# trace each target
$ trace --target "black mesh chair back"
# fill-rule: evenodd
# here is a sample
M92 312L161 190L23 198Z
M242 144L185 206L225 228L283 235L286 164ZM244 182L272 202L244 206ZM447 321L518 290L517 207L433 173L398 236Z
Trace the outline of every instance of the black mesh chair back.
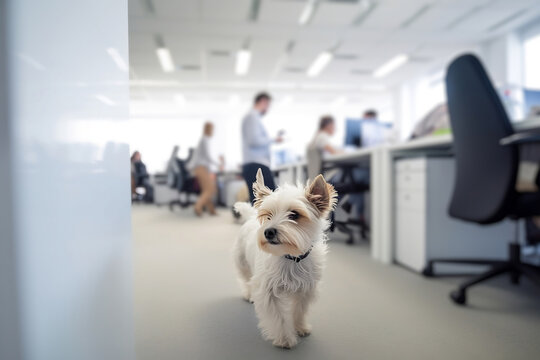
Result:
M449 209L450 216L468 221L484 224L498 222L507 215L507 210L513 194L517 171L518 157L517 149L511 146L501 146L499 142L504 137L511 135L514 131L499 97L480 61L473 55L467 54L457 58L449 65L446 77L446 90L457 165L455 183Z

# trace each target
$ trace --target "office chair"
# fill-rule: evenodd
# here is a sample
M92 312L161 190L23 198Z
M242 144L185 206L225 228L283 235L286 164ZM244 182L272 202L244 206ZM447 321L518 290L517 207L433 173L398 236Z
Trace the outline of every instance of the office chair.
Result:
M520 144L535 142L540 143L540 133L515 133L497 93L493 87L481 63L475 56L467 54L457 58L449 65L446 77L446 87L456 162L456 174L454 188L449 207L449 213L451 217L478 224L491 224L509 218L515 221L516 229L516 238L509 245L509 259L501 260L471 259L431 259L424 270L424 276L434 276L433 265L439 263L490 265L489 270L462 283L449 297L457 304L465 304L467 299L467 291L470 287L503 274L509 274L512 282L517 285L522 274L540 286L540 268L522 262L518 234L519 224L518 220L527 217L540 215L540 193L518 193L515 189L519 160Z
M175 146L167 168L167 173L168 183L170 187L178 191L178 199L169 202L169 209L173 212L175 204L184 209L194 203L191 199L191 195L196 195L200 193L199 185L195 177L188 171L187 166L193 155L194 151L193 149L189 149L188 157L185 159L179 159L177 155L179 147Z
M340 178L338 182L331 182L338 194L338 205L348 213L351 211L351 205L347 201L343 201L344 195L357 194L363 194L369 190L369 184L355 181L352 173L355 166L344 166L339 169L342 170ZM369 233L369 227L364 219L341 221L335 220L335 212L332 212L330 216L331 225L329 229L332 233L336 228L348 236L347 244L354 244L354 231L353 227L359 227L361 238L366 241ZM307 151L307 174L309 179L313 179L318 175L332 169L331 167L323 167L322 155L320 150L316 148L309 148Z

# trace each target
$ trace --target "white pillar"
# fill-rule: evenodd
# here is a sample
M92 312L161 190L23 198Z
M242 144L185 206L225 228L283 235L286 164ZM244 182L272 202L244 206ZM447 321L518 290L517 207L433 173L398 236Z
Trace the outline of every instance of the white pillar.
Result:
M111 49L128 63L128 23L127 0L100 0L84 1L62 0L0 0L0 298L0 358L38 360L134 360L129 169L129 150L126 139L129 110L128 73L116 64L107 50Z

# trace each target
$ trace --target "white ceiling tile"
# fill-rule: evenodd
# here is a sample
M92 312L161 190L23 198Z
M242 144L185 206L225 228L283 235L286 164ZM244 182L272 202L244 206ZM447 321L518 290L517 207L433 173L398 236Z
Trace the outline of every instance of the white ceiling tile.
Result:
M362 13L365 9L361 2L357 3L340 3L322 2L318 7L311 21L308 26L320 26L337 25L341 27L344 25L351 24L354 19Z
M279 0L262 0L258 18L258 22L265 24L283 24L296 25L298 21L301 12L305 4L301 1Z
M195 20L199 19L201 14L201 10L200 1L196 0L151 0L154 5L156 14L158 16L162 16L168 18L173 18L181 20Z
M249 11L251 4L251 0L199 0L202 4L202 16L204 20L233 21L247 21Z
M521 9L530 8L527 14L504 27L504 32L531 21L540 14L540 3L536 0L379 0L376 8L363 23L357 26L351 24L361 12L361 5L322 1L311 22L303 27L296 22L305 4L304 0L261 0L258 19L254 22L247 20L252 0L153 0L155 14L149 12L143 0L129 0L130 65L138 79L155 80L159 84L180 83L176 86L148 86L142 90L160 97L170 97L170 93L178 90L178 86L198 91L203 95L216 89L224 93L238 91L252 92L250 86L263 87L267 84L293 84L292 93L306 91L304 85L309 85L311 90L319 84L326 84L333 89L370 83L392 85L428 68L444 66L455 54L474 47L478 43L503 33L486 31L489 27ZM200 66L200 70L179 70L173 73L164 73L161 69L155 53L155 35L161 35L178 66L187 65ZM336 53L342 55L355 55L353 60L334 59L316 79L307 78L305 72L317 55L326 50L333 49L338 45ZM374 80L370 72L395 55L402 52L410 54L415 60L381 80ZM253 52L250 70L245 77L235 75L235 53L245 45L249 46ZM428 3L431 7L408 26L402 27L403 23L408 20ZM277 72L276 67L284 57L285 50L290 40L296 44ZM449 25L472 12L471 16L453 27ZM353 75L353 71L367 72ZM485 10L479 7L487 3ZM279 85L276 91L284 91Z

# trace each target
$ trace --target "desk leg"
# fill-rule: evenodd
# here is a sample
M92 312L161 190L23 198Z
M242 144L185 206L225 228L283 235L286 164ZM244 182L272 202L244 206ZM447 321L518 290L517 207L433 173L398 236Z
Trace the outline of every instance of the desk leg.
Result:
M380 227L382 213L381 208L382 203L380 197L381 182L380 171L380 162L379 160L380 154L378 150L374 150L370 158L370 182L371 212L370 216L371 220L371 256L375 259L379 259L380 253L381 225Z
M391 263L393 256L393 232L392 228L393 220L392 202L393 196L393 173L391 152L387 148L383 148L375 149L371 157L371 180L370 189L372 201L371 204L372 209L371 216L371 254L372 258L387 264Z
M379 260L386 264L390 264L393 259L393 227L394 221L393 198L394 184L393 161L392 154L390 150L386 148L382 148L379 160L381 168L380 169L381 199L381 211L380 215L381 225L381 231Z

